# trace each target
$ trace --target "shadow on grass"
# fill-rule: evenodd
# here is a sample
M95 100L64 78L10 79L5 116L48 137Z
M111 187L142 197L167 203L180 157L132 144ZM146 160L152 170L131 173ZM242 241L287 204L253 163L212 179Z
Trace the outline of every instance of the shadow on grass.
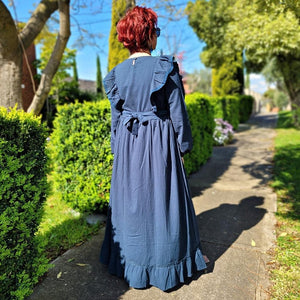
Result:
M297 145L286 145L283 147L276 147L276 153L274 159L275 161L274 172L275 175L272 187L278 192L284 189L285 193L281 200L283 202L289 203L290 209L285 215L286 217L300 220L300 157L300 143Z
M45 247L45 251L48 259L52 260L56 258L72 247L80 245L98 232L101 224L92 225L88 225L83 218L75 218L73 219L68 219L57 225L52 227L47 231L43 234L39 234L38 238L43 243Z
M284 129L290 128L294 128L292 112L290 111L283 111L279 113L279 119L277 124L277 128Z

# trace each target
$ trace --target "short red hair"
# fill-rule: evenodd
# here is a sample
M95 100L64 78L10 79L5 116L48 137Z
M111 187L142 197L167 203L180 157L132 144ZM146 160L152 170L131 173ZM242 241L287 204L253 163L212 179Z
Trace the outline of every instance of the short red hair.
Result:
M118 22L117 26L118 40L132 53L144 50L149 50L149 43L151 39L155 33L157 22L157 15L152 9L143 7L135 6L133 9L129 10L123 18Z

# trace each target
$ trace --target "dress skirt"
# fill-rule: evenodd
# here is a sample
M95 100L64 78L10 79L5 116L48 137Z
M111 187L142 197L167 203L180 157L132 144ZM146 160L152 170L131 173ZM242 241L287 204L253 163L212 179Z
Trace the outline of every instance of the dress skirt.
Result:
M192 276L194 272L205 269L206 267L201 251L198 227L185 172L172 121L168 118L155 118L139 124L138 134L134 135L122 121L122 115L116 129L113 171L111 183L109 210L105 236L100 255L100 261L107 265L110 273L124 278L132 288L143 288L153 285L164 291L172 288Z

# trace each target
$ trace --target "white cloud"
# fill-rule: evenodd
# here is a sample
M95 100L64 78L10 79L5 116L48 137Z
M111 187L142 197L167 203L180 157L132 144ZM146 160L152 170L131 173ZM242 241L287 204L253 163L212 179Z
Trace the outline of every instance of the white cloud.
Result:
M267 83L264 78L261 74L250 74L250 90L254 91L258 93L262 94L271 87L275 87L274 86Z
M250 80L258 80L262 78L265 78L260 74L252 74L254 73L250 74Z

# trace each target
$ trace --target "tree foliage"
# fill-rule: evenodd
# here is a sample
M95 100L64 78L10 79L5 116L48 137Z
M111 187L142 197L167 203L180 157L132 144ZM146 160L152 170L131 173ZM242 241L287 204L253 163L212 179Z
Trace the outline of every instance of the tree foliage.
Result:
M195 70L195 71L187 76L187 81L189 88L189 89L192 93L197 92L201 92L199 93L211 95L211 88L212 74L211 76L212 70L208 68L205 69Z
M205 65L214 69L213 74L213 84L212 89L213 95L238 94L243 94L244 82L243 76L240 75L243 73L243 61L239 52L231 52L225 53L221 50L226 42L226 30L233 18L230 13L229 7L235 3L235 0L221 0L223 1L213 0L209 1L203 0L199 0L194 3L188 2L187 11L189 18L189 23L193 28L199 38L207 44L201 54L201 59Z
M241 56L233 59L227 58L223 63L218 69L213 69L212 84L212 96L239 95L243 94L244 78L242 64L242 60Z
M108 68L109 72L113 68L118 64L127 59L129 55L129 51L118 41L117 34L116 26L118 22L125 14L127 10L135 5L135 0L112 0L112 12L111 27L109 39L109 45Z
M289 104L289 100L287 94L277 89L272 89L270 88L264 93L265 103L266 101L269 105L271 109L276 107L282 110L286 109L287 105Z
M188 3L186 10L190 26L193 28L199 39L205 42L206 44L201 55L201 59L207 67L218 68L223 64L225 53L221 50L226 41L226 31L229 24L232 20L228 7L234 4L235 0L212 0L208 1L204 0L196 0L198 1ZM226 54L232 56L231 52Z
M96 83L97 93L99 97L104 97L105 93L103 85L102 78L101 66L100 59L99 55L97 55L96 62L97 73L96 74Z
M79 81L77 66L76 58L75 56L72 63L73 73L73 82L78 85L78 79Z
M200 38L204 40L207 45L204 52L201 57L206 64L214 67L220 65L220 61L237 53L246 52L247 66L252 71L260 72L269 60L274 58L276 65L282 76L291 101L296 106L300 107L300 44L299 1L293 0L280 1L274 0L265 1L239 0L214 0L208 1L202 0L198 0L194 3L189 3L187 9L189 16L189 22ZM220 15L220 8L223 8L223 15Z
M53 78L49 95L56 99L59 103L59 97L60 91L64 89L69 82L67 82L67 78L70 78L71 76L69 72L74 66L74 62L76 58L76 50L74 49L65 48L65 50L61 59L59 67L56 73ZM39 39L41 46L40 58L38 66L41 73L44 70L52 54L52 51L55 45L57 33L49 32L51 31L47 30L43 33L43 36ZM73 73L76 74L76 72Z

